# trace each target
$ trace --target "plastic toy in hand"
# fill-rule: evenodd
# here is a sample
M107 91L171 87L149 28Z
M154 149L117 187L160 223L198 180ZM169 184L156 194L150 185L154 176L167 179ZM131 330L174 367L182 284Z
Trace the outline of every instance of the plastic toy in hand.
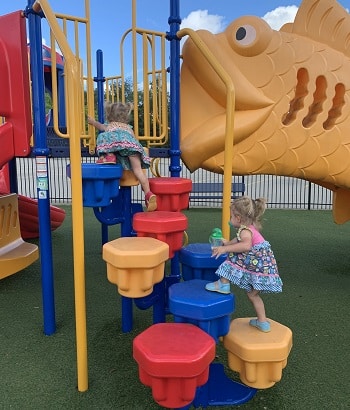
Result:
M222 232L220 228L214 228L209 238L209 242L211 245L212 250L213 248L221 246L223 243L223 241Z

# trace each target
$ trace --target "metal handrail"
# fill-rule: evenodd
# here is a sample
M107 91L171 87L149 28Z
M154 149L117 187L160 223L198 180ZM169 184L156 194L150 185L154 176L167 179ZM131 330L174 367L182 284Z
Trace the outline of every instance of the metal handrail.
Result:
M65 61L65 70L67 118L67 133L69 137L72 193L72 215L73 249L74 276L76 329L77 359L78 387L78 391L86 391L88 387L87 352L86 309L85 286L84 244L83 205L82 187L81 150L80 142L81 128L81 123L75 119L82 117L83 109L79 95L82 78L80 60L72 51L65 35L58 23L56 17L47 0L37 0L33 5L33 9L37 12L43 11L51 30L59 46ZM86 4L88 7L88 0L86 0Z

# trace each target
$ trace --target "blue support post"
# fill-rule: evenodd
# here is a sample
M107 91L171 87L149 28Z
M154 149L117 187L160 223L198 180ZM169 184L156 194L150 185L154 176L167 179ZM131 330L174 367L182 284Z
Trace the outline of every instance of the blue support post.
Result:
M96 62L97 76L93 78L97 84L98 114L98 120L102 123L104 123L104 89L103 85L105 81L105 77L103 75L103 53L100 49L96 51ZM103 223L102 222L101 227L102 244L107 243L108 241L108 225Z
M104 123L104 89L103 85L105 81L105 77L103 75L103 54L102 50L98 49L96 53L97 77L94 77L94 81L97 83L97 87L98 109L98 120L102 123Z
M124 237L128 237L133 236L132 234L133 230L132 225L132 219L133 217L131 207L131 188L130 186L120 187L120 208L122 211L122 216L123 216L121 224L121 236Z
M38 202L39 228L39 237L42 283L43 312L44 318L44 331L45 335L50 335L54 333L56 329L55 317L54 284L51 227L49 190L48 165L48 159L49 151L46 140L45 101L45 89L42 50L41 16L34 12L32 8L35 0L29 0L26 11L28 19L30 47L30 61L32 88L32 101L33 123L34 145L33 152L36 157L36 171Z
M128 297L122 296L122 330L125 334L131 331L133 326L133 299Z
M180 28L181 21L180 14L179 0L170 0L170 15L168 21L170 30L167 34L167 38L170 42L170 151L169 149L170 163L169 169L172 177L179 177L181 171L180 158L181 154L180 147L180 67L180 40L176 35ZM178 251L177 251L171 261L171 276L180 278L180 268ZM166 286L166 295L168 290Z
M9 166L9 176L10 188L10 192L13 192L18 193L18 189L17 172L16 158L11 159L8 164Z
M170 28L170 32L167 33L167 38L170 42L170 149L169 153L170 159L170 172L172 177L179 177L181 172L180 157L181 153L180 148L179 136L180 116L180 112L179 108L180 104L180 40L176 34L180 28L181 20L179 10L179 0L170 0L170 16L168 20Z

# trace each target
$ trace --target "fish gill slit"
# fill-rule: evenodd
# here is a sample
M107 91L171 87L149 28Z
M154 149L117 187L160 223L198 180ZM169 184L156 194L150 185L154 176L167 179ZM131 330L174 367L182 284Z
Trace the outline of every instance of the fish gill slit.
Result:
M323 104L327 97L326 93L327 87L327 82L325 76L317 76L315 84L315 90L313 96L313 101L309 107L307 115L302 119L302 125L306 128L310 128L316 121L318 116L322 113L323 109Z
M335 94L332 101L332 106L328 112L328 116L326 120L323 124L323 129L328 130L334 127L336 120L340 117L342 113L342 109L345 104L345 87L343 83L338 83L335 87Z
M297 113L303 109L305 105L305 99L309 93L309 76L308 71L304 68L300 68L297 73L297 82L294 96L290 102L288 111L282 117L282 124L287 126L294 122L297 116ZM323 105L327 98L327 79L323 76L317 76L315 83L315 90L313 94L313 100L308 109L308 113L302 120L302 125L306 128L310 128L316 122L318 117L322 114L324 110ZM329 130L334 127L337 119L342 115L342 111L345 104L345 85L342 83L337 83L334 90L334 96L332 100L332 105L327 114L327 118L323 123L323 127L325 130Z
M308 71L304 68L300 68L297 73L297 81L295 89L294 97L292 98L290 102L288 111L282 116L282 121L283 125L288 125L295 121L298 112L302 110L304 106L304 100L308 94L308 90L309 76Z

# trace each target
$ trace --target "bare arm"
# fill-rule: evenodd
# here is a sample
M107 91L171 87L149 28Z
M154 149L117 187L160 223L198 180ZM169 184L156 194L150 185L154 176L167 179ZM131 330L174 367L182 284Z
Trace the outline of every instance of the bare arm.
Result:
M216 258L222 254L233 252L236 253L246 252L249 251L252 247L252 234L249 230L245 229L241 232L240 238L241 236L241 241L239 242L235 237L232 241L227 242L223 244L225 245L214 248L213 249L212 256L215 256Z
M106 131L107 128L106 125L103 124L98 121L97 121L93 118L89 116L87 118L88 125L89 124L93 126L100 131Z
M222 241L224 246L232 244L239 242L238 241L236 237L235 236L232 240L228 240L224 239Z

